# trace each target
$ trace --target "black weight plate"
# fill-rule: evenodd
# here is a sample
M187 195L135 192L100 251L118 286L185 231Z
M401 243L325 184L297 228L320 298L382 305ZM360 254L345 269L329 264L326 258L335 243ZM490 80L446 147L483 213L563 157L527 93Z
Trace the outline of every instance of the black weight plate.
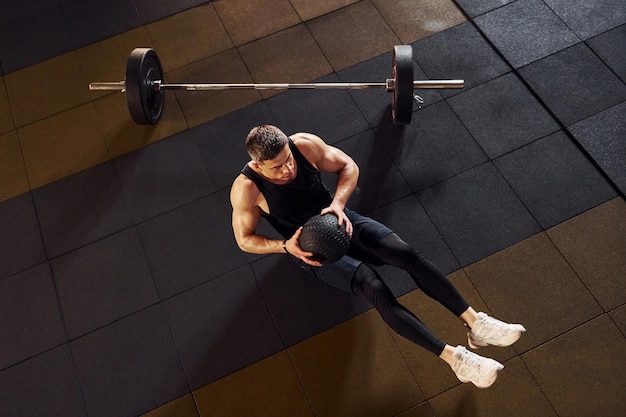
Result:
M394 124L410 124L413 111L413 68L414 68L412 47L409 45L394 45L392 72L392 79L395 80L392 98L392 119Z
M152 125L157 124L161 117L163 112L164 102L164 92L154 88L154 81L163 81L163 70L158 56L154 50L150 48L135 48L131 53L127 62L125 84L128 108L132 118L137 123L143 125Z

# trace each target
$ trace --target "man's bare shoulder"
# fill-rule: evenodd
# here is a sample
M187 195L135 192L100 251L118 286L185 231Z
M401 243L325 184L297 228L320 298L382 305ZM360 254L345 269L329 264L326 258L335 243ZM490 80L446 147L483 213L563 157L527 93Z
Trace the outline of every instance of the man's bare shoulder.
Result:
M231 201L235 202L235 201L243 203L248 202L255 202L258 198L260 192L258 188L254 182L244 174L239 174L235 179L232 185L230 194L231 198Z
M300 152L312 163L315 165L320 156L324 153L324 149L328 146L320 137L309 133L300 132L290 136L290 138L297 147Z

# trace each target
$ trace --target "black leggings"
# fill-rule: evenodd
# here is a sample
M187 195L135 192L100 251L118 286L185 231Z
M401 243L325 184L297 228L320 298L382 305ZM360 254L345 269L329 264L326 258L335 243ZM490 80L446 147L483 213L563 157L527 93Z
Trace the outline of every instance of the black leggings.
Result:
M408 272L420 289L427 295L440 303L458 317L469 308L469 304L443 274L430 262L394 233L390 233L380 240L379 244L374 247L368 247L367 251L384 263L390 265L398 267ZM366 300L375 307L385 322L397 333L422 347L439 356L445 347L445 343L441 340L412 313L397 301L394 295L375 270L364 262L357 269L352 280L351 287L353 292Z

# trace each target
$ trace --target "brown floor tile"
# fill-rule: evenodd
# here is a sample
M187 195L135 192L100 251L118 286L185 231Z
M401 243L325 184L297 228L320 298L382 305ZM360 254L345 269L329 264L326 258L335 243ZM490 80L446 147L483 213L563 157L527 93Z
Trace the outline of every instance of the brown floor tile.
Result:
M187 121L189 127L193 127L254 103L261 100L260 94L254 90L224 91L175 92L175 96ZM227 51L166 74L166 79L171 83L181 83L190 80L199 83L249 83L253 82L249 73L244 63L236 50L232 49Z
M294 25L300 23L300 18L288 0L232 0L228 1L219 1L213 3L223 23L231 37L235 45L239 46L274 33Z
M309 20L331 12L346 6L356 3L361 0L321 0L317 1L303 0L289 0L303 21Z
M536 383L521 359L515 358L504 363L505 367L500 373L497 380L492 386L486 389L480 389L471 384L463 384L430 400L431 405L436 416L509 417L544 417L557 416L544 394Z
M601 308L544 233L540 233L465 268L466 273L489 308L491 314L502 320L521 323L526 327L527 331L515 345L517 351L522 352L534 347L602 313Z
M137 47L151 47L152 44L145 28L141 27L136 29L114 37L98 42L77 50L76 53L87 84L83 87L88 88L88 84L94 82L112 82L123 81L125 77L127 62L129 56L132 50ZM114 91L89 91L92 98L96 99L108 94L114 94Z
M548 230L547 234L603 308L607 311L620 305L626 303L626 292L624 288L624 279L626 275L626 202L622 197L618 197Z
M147 413L142 415L142 417L169 417L173 416L180 417L199 417L193 396L191 393L169 402Z
M370 0L366 0L331 13L306 23L314 37L320 46L324 54L336 72L371 58L392 50L393 46L401 43Z
M626 336L626 304L625 304L610 312L609 314L623 334Z
M10 105L8 95L5 84L4 77L0 77L0 133L4 133L14 129L14 123Z
M20 127L33 122L64 111L89 101L90 97L86 82L84 78L75 52L71 52L4 76L16 127Z
M391 2L387 0L372 0L377 9L378 9L392 29L404 44L411 43L464 22L466 19L462 13L452 0L398 0Z
M158 54L165 72L173 70L232 48L233 44L218 16L212 3L208 3L145 26L153 42L154 48Z
M386 326L375 311L370 311L305 341L289 349L294 363L315 412L316 416L371 417L392 416L423 401L423 397Z
M29 186L18 136L16 131L11 131L0 135L0 202L28 191Z
M18 129L18 133L23 153L27 172L31 188L36 188L103 162L110 158L104 139L98 127L97 115L93 105L89 103Z
M286 351L282 351L202 388L194 392L199 411L202 417L221 416L289 417L298 416L314 416L301 384Z
M460 383L448 365L430 352L394 333L398 345L421 389L427 398L431 398ZM441 339L452 346L462 345L467 347L466 329L460 320L440 304L427 296L421 290L416 290L400 298L399 301L409 309ZM484 304L463 271L457 271L449 275L450 280L476 311L486 310ZM483 355L490 356L502 362L513 357L515 353L511 348L505 349L490 348L479 352Z
M111 156L113 158L143 147L184 130L188 128L175 96L172 92L166 92L163 116L157 125L152 126L138 125L132 120L127 107L125 94L117 93L103 97L93 102L104 137Z
M306 83L332 73L332 68L305 26L301 24L243 46L239 48L241 55L253 78L255 83ZM281 92L280 90L262 90L262 95L266 98Z
M624 388L626 384L626 339L607 316L603 315L548 343L530 351L522 356L528 368L559 415L583 417L588 416L626 416L626 402L624 398Z
M396 417L436 417L429 403L426 402L419 405L397 415Z

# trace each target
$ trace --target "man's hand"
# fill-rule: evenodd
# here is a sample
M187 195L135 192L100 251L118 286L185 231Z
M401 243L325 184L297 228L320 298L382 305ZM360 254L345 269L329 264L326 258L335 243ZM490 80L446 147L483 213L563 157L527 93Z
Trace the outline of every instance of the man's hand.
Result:
M303 227L300 227L291 238L284 243L289 254L301 260L310 265L319 267L323 263L309 259L309 257L315 255L311 252L303 251L300 246L299 239L302 232Z
M346 215L343 209L340 205L333 203L328 207L323 209L320 214L323 215L330 213L334 214L338 219L338 226L345 224L345 228L348 236L352 237L353 227L350 221Z

